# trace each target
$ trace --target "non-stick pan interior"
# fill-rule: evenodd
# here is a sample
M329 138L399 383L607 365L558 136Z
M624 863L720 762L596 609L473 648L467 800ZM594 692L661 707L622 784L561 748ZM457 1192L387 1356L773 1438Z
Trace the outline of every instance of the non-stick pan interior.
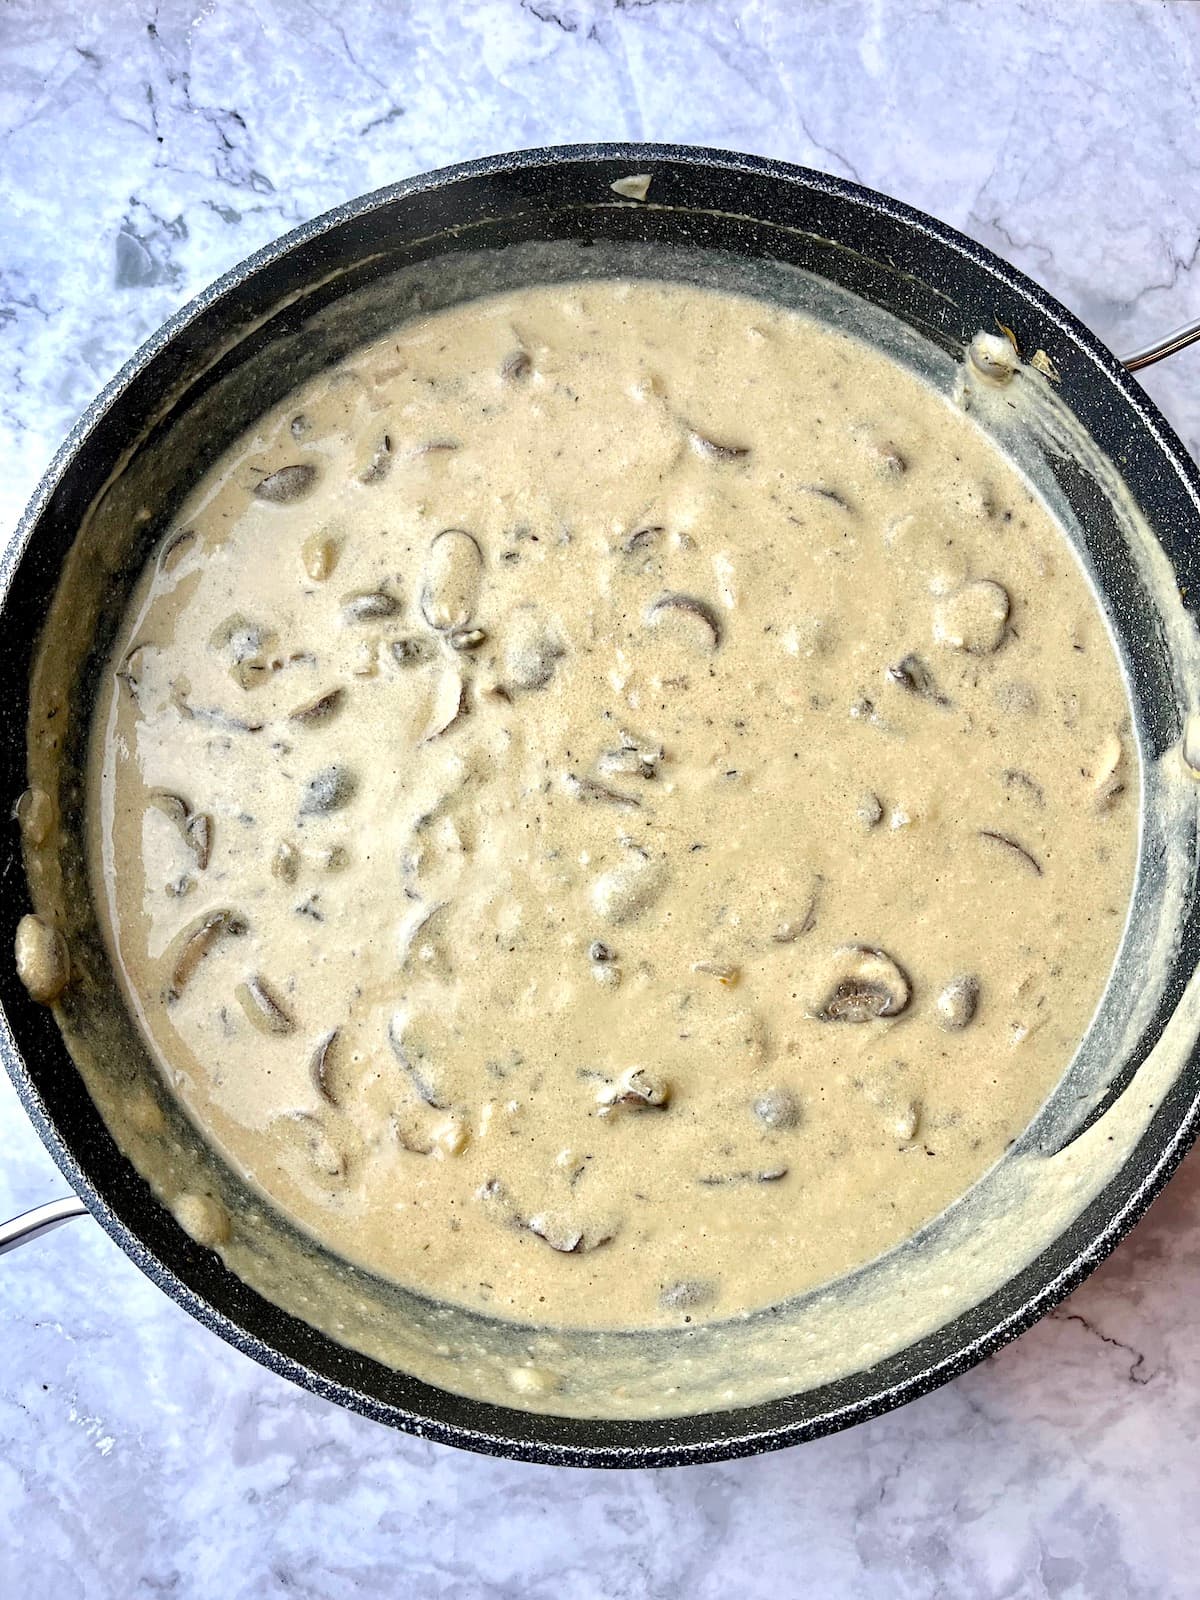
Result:
M1173 752L1187 707L1189 627L1177 591L1199 592L1196 486L1156 414L1049 301L978 252L849 187L751 162L577 155L575 159L492 164L361 202L272 251L185 317L97 410L49 480L27 523L32 538L6 607L0 659L15 693L4 711L3 771L11 797L26 786L26 684L38 634L48 614L30 731L30 766L58 803L62 849L29 862L34 901L67 932L76 976L60 1011L75 1059L65 1052L54 1018L30 1004L4 964L0 989L23 1060L13 1055L19 1086L60 1161L136 1259L192 1312L268 1364L383 1419L486 1450L615 1464L738 1453L837 1427L932 1386L1026 1324L1095 1261L1184 1148L1194 1113L1194 1001L1186 994L1200 942L1192 901L1196 802ZM589 1335L522 1328L427 1300L371 1278L313 1246L224 1168L167 1097L115 989L88 893L83 851L82 774L93 689L135 578L187 489L249 422L308 376L409 315L526 282L631 274L701 281L801 306L879 344L947 390L962 382L964 348L979 329L1013 326L1026 351L1046 350L1060 378L1049 426L1031 426L980 390L978 413L1052 503L1100 587L1129 680L1145 777L1139 890L1116 974L1092 1032L1056 1095L1001 1168L920 1238L838 1288L735 1323L676 1332ZM236 1218L225 1260L189 1241L160 1202L187 1190L218 1194ZM1042 1227L1026 1226L1026 1254L1002 1247L1034 1189ZM609 185L639 170L652 173L647 204L621 199ZM514 1390L511 1373L533 1366L547 1384L540 1394ZM1113 1127L1074 1137L1118 1099ZM17 839L7 837L3 870L20 882ZM1172 575L1144 532L1148 523L1170 550ZM948 1285L933 1319L928 1291ZM1137 1118L1121 1117L1145 1084ZM8 931L26 904L5 905Z

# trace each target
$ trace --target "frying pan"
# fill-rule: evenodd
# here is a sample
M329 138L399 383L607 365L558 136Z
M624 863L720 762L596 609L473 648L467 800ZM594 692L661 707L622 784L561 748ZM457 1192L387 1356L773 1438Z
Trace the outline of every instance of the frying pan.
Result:
M334 210L253 256L170 319L91 405L53 460L0 567L1 793L16 799L32 758L52 762L61 841L48 877L11 828L0 843L0 949L9 950L20 914L51 902L71 948L73 982L54 1011L31 1003L7 958L0 960L0 1054L30 1117L74 1192L0 1231L0 1251L88 1210L145 1273L199 1321L269 1368L358 1412L429 1438L514 1458L588 1466L668 1465L755 1453L819 1436L888 1410L945 1382L1024 1330L1080 1282L1132 1226L1181 1159L1200 1123L1195 972L1200 945L1191 754L1192 610L1200 593L1200 477L1174 434L1119 360L1045 291L978 244L898 202L822 174L751 157L683 146L607 145L533 151L480 160L387 188ZM976 1269L939 1322L908 1336L902 1321L849 1354L844 1375L812 1385L789 1343L754 1403L728 1404L681 1380L664 1415L643 1395L632 1415L597 1421L554 1399L501 1402L466 1374L464 1348L524 1360L545 1338L381 1285L297 1239L261 1198L247 1195L170 1104L116 993L88 894L82 847L82 761L93 689L137 573L190 484L253 418L314 371L406 315L523 281L638 273L749 289L876 332L898 357L949 384L974 336L1004 325L1027 356L1006 394L977 371L965 395L1052 503L1100 594L1129 687L1141 764L1141 842L1137 888L1118 962L1096 1020L1061 1084L1014 1150L1014 1159L1053 1167L1103 1132L1111 1153L1028 1255L995 1273L983 1223L941 1218L899 1258L903 1273L956 1228L977 1240ZM817 1314L804 1305L772 1310L717 1339L705 1330L614 1337L575 1354L604 1366L640 1340L652 1374L753 1363L758 1341ZM183 1233L161 1198L172 1188L153 1142L169 1149L174 1178L219 1194L246 1223L238 1271ZM409 1375L374 1334L403 1323L435 1382ZM300 1286L285 1305L251 1287L272 1250ZM40 640L61 693L51 706L29 688ZM363 1326L319 1314L325 1289L362 1308ZM1195 328L1137 354L1127 366L1143 365L1196 336Z

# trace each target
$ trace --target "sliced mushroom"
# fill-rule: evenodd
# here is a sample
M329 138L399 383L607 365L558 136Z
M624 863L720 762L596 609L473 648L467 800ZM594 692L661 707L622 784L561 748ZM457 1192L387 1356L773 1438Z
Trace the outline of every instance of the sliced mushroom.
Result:
M349 1164L347 1154L331 1137L321 1121L305 1112L296 1112L292 1118L299 1131L304 1152L308 1160L319 1176L323 1178L344 1177Z
M1000 774L1001 782L1006 792L1011 795L1021 797L1037 807L1042 807L1045 802L1045 794L1041 785L1022 769L1006 768Z
M710 960L706 959L694 962L691 969L693 972L714 978L725 987L735 987L741 979L741 969L734 964L724 961Z
M207 870L211 856L213 826L211 816L203 813L194 813L187 821L184 831L184 841L192 852L197 871Z
M139 701L145 670L152 655L157 652L158 647L147 643L140 643L135 645L128 651L116 673L118 680L124 684L135 703Z
M939 600L934 609L934 637L940 644L972 654L987 655L998 650L1006 635L1011 606L1008 592L998 583L987 579L968 582Z
M484 629L476 627L453 629L447 636L447 642L453 650L462 653L474 651L486 642L488 635Z
M442 632L464 627L470 622L480 595L483 559L481 547L474 535L464 529L448 528L439 532L432 541L426 561L420 603L422 615L430 627Z
M692 428L688 428L687 433L689 444L694 452L701 457L712 461L726 463L739 461L747 457L751 452L749 446L717 441Z
M666 1109L671 1099L671 1085L660 1075L639 1067L630 1067L615 1082L604 1087L598 1094L598 1116L605 1117L622 1108L637 1111Z
M237 716L219 707L195 705L188 701L185 696L177 692L173 696L173 702L180 715L186 720L207 724L227 733L261 733L265 725L263 722Z
M617 1229L607 1221L592 1223L579 1221L572 1212L539 1211L524 1221L525 1228L560 1253L579 1254L599 1248L612 1241Z
M750 1184L765 1184L777 1182L787 1177L789 1170L787 1166L782 1165L764 1169L748 1170L743 1169L703 1175L695 1180L700 1186L708 1188L740 1186Z
M978 979L974 975L964 974L952 978L943 988L935 1001L939 1025L947 1031L958 1031L967 1027L975 1017L979 1001L980 987Z
M1097 812L1109 809L1126 788L1126 759L1124 746L1116 733L1110 735L1103 745L1092 773L1092 803Z
M591 898L594 909L605 920L615 925L620 925L634 920L654 902L665 888L669 872L665 861L651 861L635 855L631 860L601 875L592 885Z
M202 963L216 946L227 938L242 937L248 930L248 923L240 914L228 909L222 909L208 914L186 937L173 969L170 984L166 992L168 1001L176 1001Z
M526 606L514 611L508 622L503 667L505 684L511 689L528 692L545 688L553 679L558 663L566 654L565 648L558 640L551 625L535 608Z
M185 527L172 533L165 542L159 554L159 566L164 573L172 571L195 541L197 536L194 529Z
M265 980L260 975L254 974L237 987L236 994L239 1002L248 1019L261 1031L275 1035L288 1035L294 1031L296 1025L294 1020L271 991Z
M993 830L979 830L979 837L991 845L1003 851L1012 862L1019 864L1033 875L1039 877L1043 876L1043 868L1036 858L1023 846L1012 837Z
M884 950L864 945L846 945L835 950L809 1010L810 1015L820 1021L859 1024L897 1016L905 1010L911 997L911 986L903 969Z
M358 788L358 779L351 769L338 763L323 769L312 777L305 787L299 807L299 816L304 817L330 814L345 807L354 798Z
M663 1287L659 1296L659 1304L662 1309L672 1311L687 1311L707 1307L713 1304L717 1297L717 1285L711 1279L687 1279L674 1282Z
M359 452L356 462L356 476L359 482L367 485L379 483L386 477L393 464L393 442L390 433L385 431L366 442Z
M389 1023L388 1036L392 1051L418 1097L423 1103L437 1110L449 1110L449 1103L437 1081L436 1070L426 1056L414 1031L410 1014L402 1010L393 1013Z
M876 827L881 822L884 812L883 804L878 795L872 792L866 792L860 797L856 810L857 819L864 829L870 830Z
M754 1100L752 1109L755 1119L766 1128L775 1131L791 1130L800 1122L800 1105L795 1095L785 1088L775 1087L764 1091Z
M643 525L630 533L621 543L621 550L626 554L643 554L659 542L666 531L664 525Z
M441 679L436 692L431 720L419 743L426 744L440 737L469 713L470 704L466 680L457 671L447 671Z
M449 917L449 902L442 901L429 906L418 906L405 923L399 936L399 965L402 972L421 972L443 978L450 976L450 965L444 938Z
M476 1191L476 1197L496 1222L530 1231L560 1253L579 1254L598 1248L612 1240L618 1230L614 1222L607 1218L581 1216L573 1208L561 1210L541 1210L526 1217L521 1214L504 1184L496 1177L485 1181Z
M337 713L345 700L345 690L340 687L335 687L317 698L293 710L289 715L289 720L307 726L311 726L327 722Z
M329 1104L335 1106L339 1103L331 1085L331 1059L341 1032L335 1028L320 1041L310 1061L309 1071L314 1086L319 1096Z
M518 348L510 353L501 364L500 377L507 382L519 382L529 377L533 369L532 359L526 351Z
M384 620L397 616L401 610L401 602L396 596L383 590L357 592L343 600L343 612L349 622L358 622Z
M266 681L272 670L269 660L276 638L274 631L239 614L234 614L223 621L214 631L210 638L211 647L222 654L229 663L230 674L243 690L249 690Z
M790 944L810 933L816 926L818 918L818 910L824 883L823 877L819 874L814 876L807 903L798 915L789 916L777 924L771 935L772 941L779 944Z
M679 593L668 593L657 598L649 607L646 614L647 626L658 627L668 621L683 621L685 636L705 650L714 650L721 644L722 632L721 624L714 609L705 601L696 597Z
M804 483L796 486L799 492L810 495L828 502L847 512L852 512L853 508L845 496L838 491L817 483Z
M317 469L312 464L292 464L283 467L264 477L255 487L253 492L257 498L275 504L286 504L294 502L308 494L316 484Z
M424 640L413 637L407 637L391 641L389 648L397 665L406 668L431 658L431 648Z
M336 565L340 549L339 541L324 530L312 534L305 540L301 548L301 562L307 576L314 582L322 582L328 579Z
M599 770L607 776L635 776L648 781L657 779L658 769L665 757L665 750L662 744L639 738L623 728L619 735L621 741L619 748L607 750L601 754L598 764Z
M915 654L908 654L902 660L886 669L885 676L889 681L918 698L943 708L949 707L951 702L938 688L934 675L926 662Z
M293 884L298 878L301 860L300 853L294 844L284 839L278 845L271 861L271 871L273 876L288 884Z
M624 794L586 776L582 777L573 773L566 773L563 779L564 785L569 793L581 801L611 805L618 808L635 809L640 807L641 802L638 797Z

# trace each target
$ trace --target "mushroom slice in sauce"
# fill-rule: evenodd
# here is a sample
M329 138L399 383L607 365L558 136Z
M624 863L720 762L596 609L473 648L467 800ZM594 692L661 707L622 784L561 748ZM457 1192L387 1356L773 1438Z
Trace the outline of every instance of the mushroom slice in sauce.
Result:
M689 426L687 431L688 441L694 453L708 460L726 463L739 461L749 456L751 452L749 446L717 441Z
M951 702L939 689L935 678L927 663L915 654L910 654L886 669L886 679L917 698L944 708L949 707Z
M853 508L845 496L838 491L821 484L813 483L804 483L797 486L799 492L813 496L836 506L841 510L849 513L853 513Z
M751 1184L767 1184L777 1182L787 1177L789 1170L788 1166L776 1166L771 1168L752 1170L740 1170L702 1175L696 1181L700 1186L708 1188L739 1186Z
M135 645L128 651L116 673L116 677L123 684L135 702L139 700L145 670L151 656L157 651L158 647L144 642Z
M343 613L350 622L378 621L393 618L401 612L401 602L396 596L384 590L362 591L346 597L343 603Z
M607 804L620 808L635 809L640 807L641 802L638 797L624 794L605 785L592 778L568 772L564 777L563 782L569 793L581 801Z
M310 1077L319 1096L331 1106L337 1106L339 1101L331 1086L331 1062L341 1031L335 1027L317 1045L309 1064Z
M236 993L243 1010L251 1022L261 1031L276 1035L289 1035L295 1030L295 1021L278 1000L264 979L257 973L238 986Z
M330 720L342 706L345 698L345 690L340 687L335 687L315 699L297 708L289 713L289 720L308 726L316 725Z
M910 983L902 968L883 950L866 945L846 945L835 951L816 1000L810 1007L810 1015L820 1021L856 1024L895 1017L905 1011L911 996Z
M516 349L509 354L501 364L500 377L507 382L519 382L529 377L533 369L532 359L524 349Z
M937 1018L940 1026L949 1031L959 1031L967 1027L974 1018L978 1007L980 988L978 979L972 975L964 974L951 979L940 992L936 1001Z
M471 619L480 595L483 559L481 547L474 535L464 529L448 528L438 533L431 542L426 560L420 602L421 615L432 629L443 632L465 627Z
M781 1088L772 1088L764 1091L754 1100L752 1108L754 1117L763 1127L775 1131L791 1130L800 1122L800 1105L795 1095L789 1090Z
M248 923L239 913L225 908L208 914L185 938L181 951L175 963L167 993L168 1000L177 1000L201 964L218 944L227 938L242 937L248 930Z
M299 816L304 817L325 815L344 808L354 797L358 788L358 780L352 770L342 765L335 764L321 770L313 776L305 787L299 808Z
M386 477L393 464L393 441L390 433L384 432L369 441L360 453L356 466L356 475L359 482L368 485L378 483Z
M563 1254L580 1254L591 1251L611 1242L617 1230L607 1222L591 1226L578 1222L572 1215L540 1210L525 1220L524 1225L527 1231L541 1239L553 1249Z
M393 1013L389 1023L388 1036L392 1051L418 1097L423 1103L437 1110L449 1110L449 1102L437 1085L435 1071L412 1034L412 1018L408 1012L400 1010Z
M663 1287L659 1295L659 1304L662 1309L672 1311L686 1311L711 1306L717 1298L717 1285L710 1279L687 1279L676 1281Z
M1035 857L1022 845L1012 837L993 830L979 830L979 837L1006 854L1009 860L1021 866L1032 875L1039 877L1043 876L1043 867Z
M599 1106L598 1115L607 1116L622 1108L630 1110L665 1110L670 1103L671 1091L669 1083L660 1075L638 1066L626 1070L613 1084L602 1089L597 1097Z
M300 499L309 493L315 485L318 471L312 464L290 464L276 470L263 478L255 487L253 492L258 499L275 504L288 504Z
M195 529L187 527L174 532L165 542L159 554L159 568L165 572L172 571L188 550L193 546L197 536Z
M646 621L649 626L657 627L669 619L682 617L693 620L698 626L693 630L698 643L710 650L715 650L719 646L722 636L721 624L713 607L702 599L682 593L667 593L656 599L649 607L646 614Z
M649 740L640 739L623 728L619 735L621 743L618 748L604 751L598 761L598 769L607 776L636 776L648 781L658 777L658 769L665 756L664 746Z
M445 734L457 723L469 713L470 705L466 679L457 672L449 671L443 675L436 692L432 718L419 743L427 744Z
M988 655L998 650L1006 635L1011 606L1007 590L993 580L977 580L965 584L940 600L934 610L934 637L940 643L971 654Z

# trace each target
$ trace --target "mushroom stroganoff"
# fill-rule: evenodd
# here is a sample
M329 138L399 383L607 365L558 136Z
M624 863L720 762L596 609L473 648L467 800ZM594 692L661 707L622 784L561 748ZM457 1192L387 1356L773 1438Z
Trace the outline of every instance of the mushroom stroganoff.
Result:
M879 351L801 313L714 289L602 280L506 293L415 319L311 381L263 419L194 489L142 579L115 650L94 727L90 797L93 883L128 999L174 1092L209 1139L278 1209L351 1262L437 1297L540 1325L643 1327L733 1316L839 1277L915 1233L998 1160L1064 1072L1102 993L1125 922L1135 857L1138 775L1125 689L1097 599L1049 511L967 415ZM219 1245L222 1221L195 1196L177 1211L196 1236Z

